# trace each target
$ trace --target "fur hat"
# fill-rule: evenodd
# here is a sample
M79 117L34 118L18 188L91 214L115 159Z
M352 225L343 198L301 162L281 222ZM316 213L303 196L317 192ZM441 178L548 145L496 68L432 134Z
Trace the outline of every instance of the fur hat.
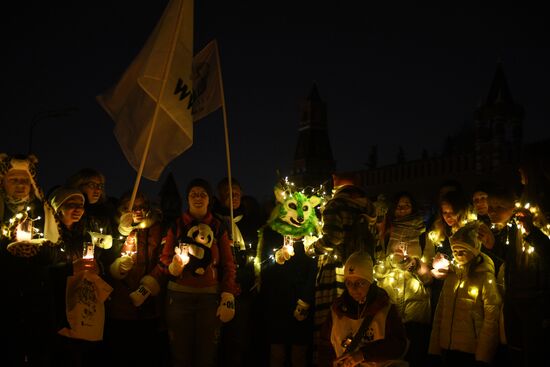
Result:
M373 262L371 257L368 253L364 252L353 252L349 257L345 264L344 269L344 278L351 276L359 277L367 280L372 284L374 280L373 273Z
M196 178L192 180L191 180L187 186L186 191L186 197L188 197L190 192L193 187L200 187L204 189L205 190L209 197L210 203L213 200L212 189L209 183L205 180L201 178Z
M18 155L14 156L10 156L5 153L0 153L0 181L9 173L13 171L22 171L28 174L31 182L32 191L37 198L42 199L42 194L36 182L37 166L38 160L36 156L32 154L28 156L24 156Z
M57 213L62 206L64 202L66 202L70 198L76 196L81 198L84 203L84 196L80 190L72 188L59 187L51 194L50 198L50 202L52 206L56 213Z
M450 239L451 247L453 249L464 249L470 252L476 256L480 253L481 249L481 242L478 236L478 231L480 224L477 220L473 222L467 223L464 227L460 228Z

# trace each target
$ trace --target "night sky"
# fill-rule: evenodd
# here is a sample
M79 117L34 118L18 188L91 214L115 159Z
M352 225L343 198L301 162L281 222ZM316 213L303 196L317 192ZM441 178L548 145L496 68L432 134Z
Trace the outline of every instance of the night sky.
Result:
M499 8L437 8L392 4L375 6L367 2L333 2L331 6L316 3L273 1L195 1L195 52L214 38L218 39L225 91L230 135L233 175L241 181L245 191L261 200L270 197L279 170L283 176L289 173L297 140L300 106L316 81L321 96L328 104L328 123L332 148L338 170L363 169L371 145L378 145L379 164L394 163L399 145L404 147L406 159L419 159L423 147L433 154L440 151L445 138L472 123L474 111L487 94L498 60L502 61L512 95L525 109L524 132L525 142L550 137L550 58L547 13L537 8L514 8L501 4ZM39 182L46 192L82 167L94 167L107 176L107 193L115 197L132 188L136 175L125 159L112 132L114 123L96 102L95 96L113 86L143 45L168 1L118 1L41 2L37 5L12 3L17 8L2 17L3 70L1 80L3 91L1 152L26 154L29 144L29 128L32 120L46 111L69 112L64 116L46 118L37 123L33 135L33 150L39 159ZM214 185L226 172L222 112L218 111L195 125L194 145L168 166L158 183L142 179L141 188L155 200L167 173L173 172L182 191L191 178L199 176L208 179Z

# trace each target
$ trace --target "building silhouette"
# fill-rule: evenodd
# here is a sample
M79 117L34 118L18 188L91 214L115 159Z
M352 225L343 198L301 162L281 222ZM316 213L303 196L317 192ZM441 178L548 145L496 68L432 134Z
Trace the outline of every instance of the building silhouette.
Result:
M473 113L473 125L467 126L455 136L446 138L443 151L434 156L430 156L424 151L421 158L407 161L401 149L397 156L396 163L382 166L377 165L377 150L375 145L369 152L365 169L359 169L353 172L359 176L362 186L373 199L382 194L389 198L397 192L406 190L412 193L421 205L428 206L434 199L439 186L445 181L454 180L461 183L466 193L471 192L476 185L485 181L505 182L512 185L519 185L518 167L522 159L532 159L525 156L534 144L523 144L523 128L524 110L522 106L515 102L509 89L502 63L499 62L487 95L483 101ZM299 135L291 178L296 184L315 186L329 180L336 167L330 147L326 115L326 105L320 98L315 84L304 106L300 122Z
M328 188L332 182L331 176L335 169L335 164L330 143L327 122L327 110L326 103L320 98L317 85L314 83L308 96L302 106L299 124L298 135L298 139L294 156L293 167L289 176L289 180L299 187L317 187L323 184Z

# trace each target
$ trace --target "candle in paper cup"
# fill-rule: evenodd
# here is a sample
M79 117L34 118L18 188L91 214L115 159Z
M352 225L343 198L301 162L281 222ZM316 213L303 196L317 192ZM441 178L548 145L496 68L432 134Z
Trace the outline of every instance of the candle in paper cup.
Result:
M21 223L17 226L16 236L16 240L19 242L26 242L31 240L32 238L32 222L30 221L26 221Z
M83 259L93 259L94 257L94 246L93 242L84 242L83 251Z

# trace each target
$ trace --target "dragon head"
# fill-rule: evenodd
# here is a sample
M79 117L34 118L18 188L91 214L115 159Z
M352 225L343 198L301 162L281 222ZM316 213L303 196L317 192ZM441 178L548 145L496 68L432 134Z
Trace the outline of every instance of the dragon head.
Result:
M268 223L271 228L282 235L294 237L301 237L307 235L315 234L318 232L319 224L315 211L315 207L321 203L321 198L314 195L309 196L299 191L293 191L276 186L274 190L275 197L277 202L275 207L271 213Z

